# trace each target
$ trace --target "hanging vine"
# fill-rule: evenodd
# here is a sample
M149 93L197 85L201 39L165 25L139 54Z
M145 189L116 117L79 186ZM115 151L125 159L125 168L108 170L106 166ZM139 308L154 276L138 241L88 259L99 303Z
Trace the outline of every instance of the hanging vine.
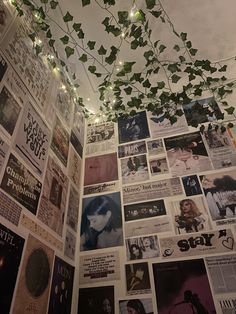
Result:
M36 1L30 0L11 0L20 16L24 15L29 9L34 17L35 24L34 33L28 34L34 43L38 33L44 32L49 45L54 51L57 58L52 62L52 66L57 66L57 62L68 70L65 60L74 57L85 66L87 71L96 76L99 83L98 91L101 104L100 109L109 121L116 121L118 117L133 115L139 110L146 109L156 115L162 114L172 123L176 122L179 116L184 115L181 105L187 104L197 97L201 97L206 92L213 96L229 115L234 115L234 107L228 105L227 98L235 86L236 80L229 81L224 74L228 67L220 62L212 62L208 60L201 60L197 58L197 50L189 39L186 32L178 32L160 0L146 0L146 6L142 10L137 8L134 0L131 11L115 11L116 1L112 0L93 1L93 5L97 4L97 9L102 10L106 15L101 23L106 33L113 37L112 46L107 48L103 43L87 39L81 22L75 19L71 12L63 12L58 1L40 0ZM163 26L176 38L173 47L168 47L161 39L157 39L150 26L154 23ZM119 63L119 54L124 45L132 51L137 51L139 60L124 60L122 64ZM58 29L64 35L58 38L53 34L52 25ZM204 109L209 116L214 115L214 108L209 107ZM63 24L54 17L55 9L61 16ZM82 7L91 5L90 0L82 0ZM36 49L38 55L41 51L41 46L37 44ZM192 126L197 127L199 122L195 121ZM76 76L74 72L72 77L76 82ZM64 56L58 53L64 50ZM177 86L181 86L181 90L177 90ZM218 118L223 119L224 113ZM233 127L231 122L228 127ZM142 70L139 70L142 63Z

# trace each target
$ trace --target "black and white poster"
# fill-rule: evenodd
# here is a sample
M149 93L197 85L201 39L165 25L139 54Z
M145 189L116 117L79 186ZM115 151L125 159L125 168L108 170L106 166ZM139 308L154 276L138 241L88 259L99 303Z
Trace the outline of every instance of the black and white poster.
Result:
M139 142L132 143L130 144L122 145L118 146L118 156L119 158L131 156L141 154L143 154L147 152L146 145L145 141L141 141Z
M6 157L7 151L8 153L9 146L7 142L0 136L0 174L3 167L4 162Z
M123 158L120 160L121 164L122 182L124 184L137 183L135 182L145 181L149 179L148 165L147 164L146 154L142 155L132 156L131 157Z
M50 143L50 130L46 125L43 120L37 113L32 104L28 102L24 108L23 115L18 128L17 135L14 142L14 145L17 152L31 167L38 175L42 176L46 165L46 161Z
M38 203L41 191L42 185L20 161L12 154L10 154L5 170L5 172L1 184L1 188L22 205L35 215L37 210Z
M147 262L140 262L142 263L127 264L125 265L126 281L127 294L129 295L140 294L150 293L151 291L150 279L149 275L148 264Z

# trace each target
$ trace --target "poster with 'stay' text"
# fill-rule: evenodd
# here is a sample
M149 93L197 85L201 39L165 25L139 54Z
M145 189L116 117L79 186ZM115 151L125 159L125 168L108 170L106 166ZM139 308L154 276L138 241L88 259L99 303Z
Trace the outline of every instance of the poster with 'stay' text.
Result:
M15 139L14 145L17 152L31 167L38 175L42 176L46 164L46 160L48 152L50 139L50 131L46 125L36 111L30 102L25 105L23 114L18 130L17 135Z
M236 250L236 246L232 232L230 229L221 229L223 230L205 232L193 233L187 235L183 235L174 237L162 238L160 240L161 253L162 257L170 259L171 258L193 256L206 254L225 253L230 253Z

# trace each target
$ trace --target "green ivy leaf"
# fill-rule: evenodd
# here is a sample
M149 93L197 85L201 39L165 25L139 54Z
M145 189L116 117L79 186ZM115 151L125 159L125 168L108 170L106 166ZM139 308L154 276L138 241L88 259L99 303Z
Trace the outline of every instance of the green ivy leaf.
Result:
M90 0L82 0L82 5L83 7L90 4Z
M180 49L179 45L176 44L176 45L172 48L178 52L180 51Z
M135 50L139 45L139 41L136 39L132 41L131 44L131 49Z
M153 73L157 74L159 72L160 68L159 66L157 67L153 70Z
M174 73L179 71L179 68L177 63L172 63L174 64L169 64L167 68L171 73Z
M146 17L145 19L145 13L141 10L140 10L135 13L136 21L139 22L137 21L144 22L145 22Z
M39 55L42 51L42 46L40 45L36 45L35 48L36 54Z
M195 56L198 50L193 48L192 47L189 51L192 56Z
M186 41L187 39L187 33L181 32L180 36L183 41Z
M40 0L42 4L43 3L45 4L48 3L48 0Z
M106 63L111 64L116 60L117 56L118 49L114 46L113 46L109 49L111 49L111 51L109 56L105 58L105 62L108 62Z
M151 58L149 57L152 57L154 54L155 53L151 50L147 51L143 54L143 55L147 61Z
M156 0L146 0L146 8L149 9L153 9L153 8L156 4Z
M96 66L92 65L94 66L89 66L88 69L88 71L92 72L90 73L95 73L96 71Z
M66 35L61 38L60 39L64 45L68 44L69 40L69 37Z
M234 126L234 124L232 123L228 123L227 127L229 128L233 128Z
M232 115L235 110L235 108L231 106L231 107L224 109L229 115Z
M102 46L104 45L101 45L98 51L98 54L101 55L106 55L107 50Z
M192 46L192 45L191 41L187 41L186 43L186 47L190 49Z
M83 33L82 29L80 29L77 35L78 35L78 38L83 39L84 37L84 31Z
M173 83L177 83L181 78L181 77L175 74L173 74L171 78Z
M63 18L64 22L69 22L73 20L73 16L67 11L67 12Z
M80 61L85 63L86 61L87 63L87 54L82 54L80 58L79 59Z
M200 130L201 134L203 134L205 129L205 126L203 125L201 125Z
M166 82L162 81L157 83L158 89L163 89L165 87L165 83Z
M73 50L75 49L68 46L66 46L65 49L66 54L67 58L67 59L72 55L73 55L75 50Z
M166 46L162 44L159 46L159 52L162 53L166 48Z
M148 88L152 87L151 86L151 84L149 80L147 79L142 83L143 87Z
M88 43L87 44L90 50L93 50L95 46L96 42L94 41L88 41Z
M129 13L126 11L118 11L118 23L123 25L126 24L129 17Z
M60 63L62 67L65 67L66 64L65 63L63 60L60 60Z
M115 0L103 0L104 2L104 4L113 5L115 5Z
M28 37L33 41L31 42L35 42L36 38L36 33L32 33L28 34Z
M124 88L124 90L127 95L130 95L132 92L132 88L130 86L126 88Z
M195 88L194 95L197 96L201 96L202 94L202 89L201 88L197 88L196 90Z
M141 77L141 73L134 73L132 77L131 76L130 81L134 81L139 82L141 83L144 79Z
M54 0L50 1L51 10L52 9L56 9L56 8L58 4L58 2L56 1L52 1Z
M76 32L80 31L81 27L81 23L74 23L72 27L73 27L73 28Z
M157 18L161 16L162 12L163 11L151 11L151 13L153 16Z
M124 69L125 73L130 73L132 70L132 66L137 62L125 62L123 66L123 71Z
M219 72L225 72L227 69L227 65L222 66L219 70Z
M169 120L171 124L172 125L177 122L177 117L175 116L171 116L170 115Z
M183 63L186 61L185 57L181 56L179 56L180 62Z
M49 29L46 34L47 39L48 38L52 38L52 35L50 29Z
M117 73L116 76L119 77L125 76L126 74L123 68L122 70Z
M189 77L189 81L191 81L195 79L196 77L194 74L190 73Z
M175 112L176 115L180 117L181 116L184 114L183 110L179 109L178 108Z

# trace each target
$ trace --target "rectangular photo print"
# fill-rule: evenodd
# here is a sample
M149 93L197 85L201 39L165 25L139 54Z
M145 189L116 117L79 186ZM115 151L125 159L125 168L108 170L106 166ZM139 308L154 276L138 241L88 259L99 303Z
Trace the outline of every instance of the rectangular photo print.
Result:
M181 199L180 200L171 202L171 213L174 225L175 233L178 234L184 234L194 232L203 232L210 229L210 223L206 208L205 207L203 197L199 196L198 197Z
M186 196L191 196L195 195L202 194L202 192L199 181L197 175L192 175L190 176L182 177L182 181L183 183Z
M146 112L147 111L137 112L134 116L126 118L122 117L118 118L118 127L119 139L119 143L123 143L127 142L136 141L142 139L144 139L150 137L147 119Z
M147 144L149 156L152 156L165 153L165 151L163 141L162 139L155 139L157 140L147 141Z
M201 176L200 177L201 182L210 212L213 220L219 220L228 218L232 218L236 216L236 173L235 169L230 171L226 171L217 173L213 173Z
M146 262L142 262L140 263L130 264L126 264L125 267L126 280L127 294L129 295L150 293L151 291L150 279L149 274L148 263Z
M153 264L153 269L158 313L160 314L209 313L216 313L205 265L203 259L194 259L196 260L174 261L175 262L159 263Z
M139 219L155 217L159 216L166 215L166 209L165 207L164 200L153 200L155 201L150 201L141 203L126 205L124 207L125 221L130 221Z
M158 239L156 235L153 235L149 236L141 237L126 239L126 250L127 260L131 260L142 259L158 257L160 254Z
M212 169L211 161L210 160L202 138L200 132L195 132L193 133L185 134L172 137L164 139L169 163L170 169L173 175L178 176L185 174L190 174L210 170Z
M167 174L169 173L169 170L166 157L161 157L163 158L159 158L151 159L149 160L149 164L152 177L153 176Z
M123 246L123 233L122 222L121 203L120 194L121 193L117 192L109 194L96 196L83 199L82 210L81 228L80 247L80 251L85 251L98 249L110 247Z
M133 143L125 145L122 145L118 146L118 156L119 158L131 156L135 155L142 154L146 153L146 146L145 141L141 141L139 142Z
M102 313L106 314L115 314L115 309L114 290L114 286L103 286L99 287L85 288L80 288L79 291L78 312L78 313L85 314L98 314Z
M134 156L126 158L120 160L121 164L122 182L124 184L128 184L147 180L149 179L149 175L147 163L146 154L142 155Z
M119 303L120 314L153 314L153 309L152 300L151 298L148 298L144 299L134 299L124 300L120 300Z

